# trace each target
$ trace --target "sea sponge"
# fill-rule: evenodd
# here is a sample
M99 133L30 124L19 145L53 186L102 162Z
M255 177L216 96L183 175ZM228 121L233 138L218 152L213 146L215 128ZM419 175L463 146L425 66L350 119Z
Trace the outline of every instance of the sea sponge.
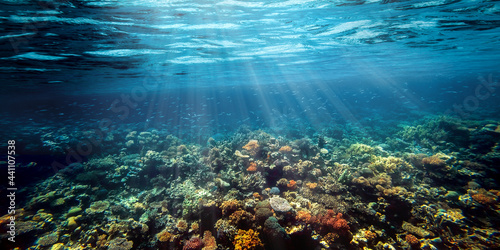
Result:
M235 250L245 250L262 248L264 246L263 245L259 237L259 233L250 229L247 231L239 229L237 234L234 239L233 243L235 248Z

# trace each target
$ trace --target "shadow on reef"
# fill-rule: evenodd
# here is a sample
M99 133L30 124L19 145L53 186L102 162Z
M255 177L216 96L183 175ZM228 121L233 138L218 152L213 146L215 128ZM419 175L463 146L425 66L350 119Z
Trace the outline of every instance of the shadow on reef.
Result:
M87 161L73 163L59 170L56 174L25 189L26 203L16 211L16 243L10 243L3 235L1 245L12 247L47 249L202 249L492 249L500 247L498 226L500 218L499 189L497 181L499 176L500 148L497 143L500 136L500 123L489 121L463 121L445 117L431 117L416 122L412 125L389 124L385 121L370 121L393 132L391 136L376 140L380 134L388 135L386 131L373 132L374 138L359 134L355 127L344 125L318 132L314 138L284 138L259 130L241 129L223 139L210 138L204 145L185 142L161 130L136 131L129 129L117 129L97 154L91 155ZM9 214L0 218L1 234L7 235ZM51 134L51 138L62 138L61 144L72 139Z

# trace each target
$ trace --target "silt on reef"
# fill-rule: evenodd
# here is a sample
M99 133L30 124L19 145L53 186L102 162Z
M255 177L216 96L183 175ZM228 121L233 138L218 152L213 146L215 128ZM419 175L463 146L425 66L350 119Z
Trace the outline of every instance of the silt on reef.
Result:
M500 189L497 182L500 158L499 148L493 145L486 149L475 144L473 138L496 133L477 122L434 118L412 126L405 126L383 141L367 138L360 141L345 128L342 141L329 132L321 135L317 144L310 138L288 139L261 131L242 130L219 141L209 140L206 146L185 142L161 130L141 131L115 131L115 138L124 138L116 152L93 156L87 162L70 165L53 176L33 185L23 210L17 210L16 231L20 244L9 243L2 237L2 246L36 249L230 249L499 249ZM451 142L454 146L446 148L440 140L448 133L453 135ZM9 220L7 215L0 218L0 227L6 231ZM469 133L458 136L465 129Z

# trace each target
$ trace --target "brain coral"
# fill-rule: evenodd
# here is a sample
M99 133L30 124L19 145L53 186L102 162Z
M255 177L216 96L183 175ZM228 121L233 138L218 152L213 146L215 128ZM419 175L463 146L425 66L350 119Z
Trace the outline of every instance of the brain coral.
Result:
M286 199L285 199L278 197L273 197L269 199L270 204L273 209L278 212L286 212L291 210L292 208Z

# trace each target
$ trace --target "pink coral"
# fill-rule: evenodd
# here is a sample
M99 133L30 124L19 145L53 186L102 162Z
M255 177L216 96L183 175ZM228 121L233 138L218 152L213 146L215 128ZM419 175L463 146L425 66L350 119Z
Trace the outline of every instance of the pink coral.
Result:
M199 250L203 247L203 243L201 239L198 237L192 237L190 240L186 241L184 245L183 250Z

